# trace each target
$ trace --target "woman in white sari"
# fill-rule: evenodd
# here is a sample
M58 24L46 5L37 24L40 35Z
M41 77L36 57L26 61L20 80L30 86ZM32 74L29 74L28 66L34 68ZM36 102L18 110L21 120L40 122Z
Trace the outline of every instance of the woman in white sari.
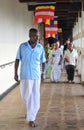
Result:
M55 46L55 56L52 70L51 75L51 81L55 82L59 82L60 81L61 71L62 55L62 52L60 48L59 47L59 41L56 41Z

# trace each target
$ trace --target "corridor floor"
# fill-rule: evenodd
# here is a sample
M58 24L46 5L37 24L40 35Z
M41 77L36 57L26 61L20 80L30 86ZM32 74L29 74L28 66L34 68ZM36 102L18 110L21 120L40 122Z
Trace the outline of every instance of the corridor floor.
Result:
M26 110L23 102L22 101L20 94L19 86L14 89L5 97L0 101L0 130L33 130L31 129L38 130L84 130L84 86L79 84L79 79L76 74L76 77L75 75L76 84L69 84L65 82L66 80L66 76L64 72L62 73L61 82L59 83L51 83L47 78L41 85L41 107L38 114L36 119L37 125L37 127L33 128L31 128L29 127L27 121L26 123L25 116Z

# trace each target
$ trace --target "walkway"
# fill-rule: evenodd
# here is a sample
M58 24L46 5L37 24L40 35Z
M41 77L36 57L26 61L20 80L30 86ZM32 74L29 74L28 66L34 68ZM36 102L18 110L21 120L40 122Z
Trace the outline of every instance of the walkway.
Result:
M25 108L20 95L19 86L17 87L8 94L0 103L0 130L33 130L31 129L38 130L84 130L84 86L79 84L79 79L76 74L76 77L75 75L76 84L70 84L62 82L66 80L65 76L66 78L65 72L62 73L61 83L51 83L48 78L41 86L41 107L39 112L37 116L37 120L36 121L38 125L36 128L30 128L25 120L25 117L24 117L26 109Z

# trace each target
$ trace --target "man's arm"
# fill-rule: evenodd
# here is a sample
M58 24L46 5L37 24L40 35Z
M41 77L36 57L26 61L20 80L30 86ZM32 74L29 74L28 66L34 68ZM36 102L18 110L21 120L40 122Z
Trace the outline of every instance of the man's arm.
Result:
M17 82L18 80L18 73L19 61L17 58L15 61L14 71L15 70L14 74L14 78Z
M62 63L62 55L60 55L60 58L59 65L63 64Z
M41 80L43 81L45 73L45 69L46 63L47 62L42 63L42 69Z
M64 54L64 60L69 63L70 61L70 57L68 56L67 49Z
M45 64L46 66L45 62L43 63L42 64L42 72L45 72Z

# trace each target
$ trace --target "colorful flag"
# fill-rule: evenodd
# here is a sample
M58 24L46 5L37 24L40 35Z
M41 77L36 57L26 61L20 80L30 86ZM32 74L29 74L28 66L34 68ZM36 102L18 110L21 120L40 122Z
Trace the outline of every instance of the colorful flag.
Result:
M57 36L58 38L58 23L57 19L52 20L48 19L46 19L45 26L45 36L46 38L51 37L57 38L58 40Z
M52 4L40 4L42 5L37 5L35 9L34 23L34 25L41 22L45 22L47 20L45 19L49 19L53 20L54 19L55 5L55 4L50 5Z

